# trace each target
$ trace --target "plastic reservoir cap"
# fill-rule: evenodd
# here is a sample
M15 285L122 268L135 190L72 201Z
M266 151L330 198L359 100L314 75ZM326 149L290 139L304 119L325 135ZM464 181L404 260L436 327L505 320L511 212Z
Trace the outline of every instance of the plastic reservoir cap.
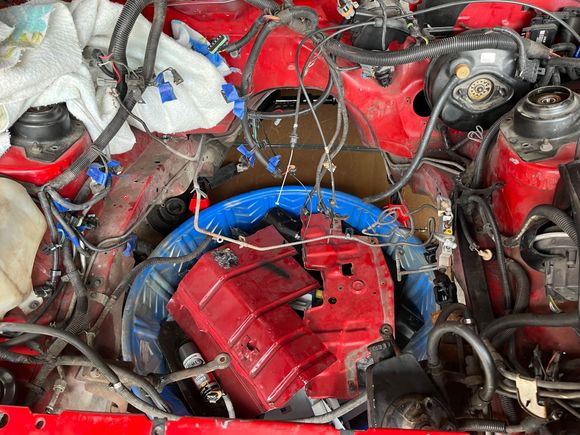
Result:
M5 178L0 178L0 247L0 309L0 317L4 316L7 312L16 307L20 307L25 313L30 311L29 304L38 298L32 293L32 269L39 246L46 231L47 225L43 214L38 208L24 187L15 181Z

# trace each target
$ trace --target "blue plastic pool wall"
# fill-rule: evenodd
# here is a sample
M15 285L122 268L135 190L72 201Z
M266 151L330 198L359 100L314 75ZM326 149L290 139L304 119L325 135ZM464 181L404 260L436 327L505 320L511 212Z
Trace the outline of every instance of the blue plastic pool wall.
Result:
M123 315L122 334L122 352L124 360L134 362L136 371L142 374L163 373L167 370L157 339L161 322L169 317L165 307L181 280L195 262L188 263L177 265L157 265L145 269L134 283L127 297ZM302 187L285 187L277 204L280 187L263 189L240 195L212 206L200 213L199 220L200 227L210 229L214 232L229 236L233 227L247 231L251 230L269 210L277 205L293 215L299 215L309 191ZM403 296L414 303L426 323L414 336L404 350L413 354L420 360L425 359L427 339L431 326L431 313L436 310L432 284L433 276L431 272L407 275L402 291ZM180 256L192 252L205 237L194 229L192 217L162 241L152 253L152 257ZM360 232L378 219L381 209L362 202L359 198L336 191L336 213L347 217L346 222ZM425 251L417 238L408 240L418 246L404 246L401 262L403 268L409 270L426 265ZM381 242L396 242L406 235L395 222L379 227L375 231L386 235L378 240ZM310 204L311 210L317 210L317 202L315 197ZM325 189L323 195L325 203L331 194ZM394 247L387 247L388 255L394 255Z

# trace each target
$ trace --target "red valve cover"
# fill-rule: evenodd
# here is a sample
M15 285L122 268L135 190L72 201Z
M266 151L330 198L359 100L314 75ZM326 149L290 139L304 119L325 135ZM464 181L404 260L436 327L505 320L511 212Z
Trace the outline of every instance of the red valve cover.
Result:
M313 278L292 258L297 253L293 247L261 252L228 244L204 255L185 277L168 305L168 310L180 326L198 346L207 360L214 358L217 353L227 351L232 357L232 365L226 370L216 372L219 381L231 397L240 416L247 417L258 415L268 410L281 407L309 381L337 360L287 303L319 287L319 283ZM278 245L285 241L274 227L268 227L247 238L248 242L260 246Z
M304 318L305 323L337 358L337 362L313 379L307 387L307 392L310 397L317 398L334 397L345 399L358 395L357 362L369 355L367 345L381 340L379 329L384 324L394 325L394 286L381 248L360 244L352 239L359 238L373 244L374 239L353 235L351 240L335 239L311 243L304 245L304 264L307 269L320 271L324 282L324 301L322 305L314 307L306 311ZM307 217L303 217L303 238L310 239L324 236L330 234L343 235L339 221L331 227L330 220L320 213Z

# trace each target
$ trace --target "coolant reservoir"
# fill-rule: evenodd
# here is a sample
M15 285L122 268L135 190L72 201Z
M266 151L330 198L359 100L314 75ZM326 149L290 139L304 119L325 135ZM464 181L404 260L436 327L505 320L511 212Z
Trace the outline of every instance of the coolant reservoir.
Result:
M0 319L13 308L20 306L25 312L29 311L28 305L37 298L32 291L32 270L36 254L46 229L46 222L44 216L35 204L23 186L16 182L5 178L0 178Z

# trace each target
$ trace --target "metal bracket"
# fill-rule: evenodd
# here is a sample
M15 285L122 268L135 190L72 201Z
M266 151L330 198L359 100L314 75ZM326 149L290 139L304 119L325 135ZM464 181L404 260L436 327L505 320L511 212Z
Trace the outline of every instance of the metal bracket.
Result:
M96 302L102 305L105 306L110 298L105 294L96 291L92 291L90 292L89 293L89 297L91 300Z
M530 380L522 378L518 375L516 378L516 384L518 399L520 404L527 412L536 417L543 419L547 419L547 412L546 407L539 404L537 398L537 393L538 389L536 380Z

